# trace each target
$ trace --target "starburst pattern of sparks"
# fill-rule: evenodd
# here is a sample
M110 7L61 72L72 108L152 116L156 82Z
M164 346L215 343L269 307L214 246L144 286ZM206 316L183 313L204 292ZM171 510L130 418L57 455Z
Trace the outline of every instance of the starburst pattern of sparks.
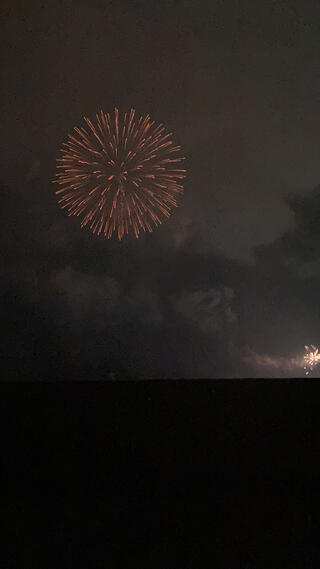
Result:
M305 364L304 369L307 376L313 368L320 362L320 358L319 349L317 348L313 345L309 346L305 346L306 353L304 356L304 360Z
M136 117L135 110L132 109L121 118L116 107L113 118L103 111L96 115L95 124L85 117L86 127L74 128L75 133L69 135L68 140L62 147L62 156L58 161L57 171L55 183L61 186L55 193L64 195L59 199L60 206L67 209L69 215L82 216L81 227L88 225L93 233L102 234L109 239L115 231L120 241L125 234L132 233L138 238L141 231L152 231L154 227L162 223L163 218L171 216L172 208L179 206L179 198L183 192L181 181L186 175L186 170L179 168L182 158L177 155L181 146L174 146L170 138L172 133L166 133L163 124L156 125L148 116Z

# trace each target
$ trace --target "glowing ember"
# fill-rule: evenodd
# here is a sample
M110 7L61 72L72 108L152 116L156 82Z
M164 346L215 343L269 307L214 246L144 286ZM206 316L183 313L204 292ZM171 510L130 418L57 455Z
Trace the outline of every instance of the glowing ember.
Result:
M305 364L304 369L307 376L313 368L320 362L320 358L319 349L317 348L313 345L309 346L305 346L306 353L304 356L304 360Z

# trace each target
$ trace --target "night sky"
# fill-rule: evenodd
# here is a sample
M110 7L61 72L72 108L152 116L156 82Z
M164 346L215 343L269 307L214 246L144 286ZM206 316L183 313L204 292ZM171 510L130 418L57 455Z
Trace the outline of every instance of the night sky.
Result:
M303 376L303 369L291 365L292 359L303 356L304 344L320 345L320 136L320 5L319 1L223 1L179 0L118 1L96 0L26 2L4 1L3 59L1 101L4 142L1 154L1 236L3 260L0 266L2 315L1 324L2 378L9 380L101 380L131 378L222 378ZM109 113L116 105L122 112L132 107L174 132L174 142L181 145L188 174L180 207L155 232L120 242L96 237L80 227L78 220L59 209L52 182L61 144L73 128L82 124L83 116L93 117L101 108Z

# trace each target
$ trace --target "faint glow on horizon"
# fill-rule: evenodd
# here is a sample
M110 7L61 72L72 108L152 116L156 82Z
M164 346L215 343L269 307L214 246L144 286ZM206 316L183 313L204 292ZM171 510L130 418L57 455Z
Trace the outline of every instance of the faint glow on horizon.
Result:
M243 360L252 367L261 369L265 368L266 370L274 372L278 370L281 373L295 374L296 371L303 368L305 375L309 375L320 362L320 357L319 348L311 344L310 346L306 345L305 348L305 354L303 355L293 357L281 356L274 356L266 354L259 354L251 350L247 350L243 358Z

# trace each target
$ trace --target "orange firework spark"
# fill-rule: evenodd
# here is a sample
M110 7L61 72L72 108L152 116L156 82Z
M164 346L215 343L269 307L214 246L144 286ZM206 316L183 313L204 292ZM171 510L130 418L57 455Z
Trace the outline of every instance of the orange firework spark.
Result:
M304 368L306 371L306 375L310 374L309 373L309 370L311 370L320 362L320 358L319 349L317 348L313 345L309 346L305 346L306 353L304 356L305 365Z
M170 138L172 133L165 133L165 127L161 124L157 125L147 116L136 117L135 110L131 109L121 120L118 109L115 107L114 118L102 111L96 117L95 124L85 117L86 127L74 128L75 133L69 135L68 140L62 147L62 156L58 161L57 171L55 183L61 186L55 194L63 194L59 201L62 207L67 209L69 215L82 216L81 227L88 225L93 233L102 234L108 238L116 231L120 241L126 233L133 232L138 239L141 230L150 231L162 222L163 217L169 217L173 207L178 207L178 198L183 192L183 187L180 182L186 176L186 170L178 168L183 158L176 156L181 147L174 146Z

